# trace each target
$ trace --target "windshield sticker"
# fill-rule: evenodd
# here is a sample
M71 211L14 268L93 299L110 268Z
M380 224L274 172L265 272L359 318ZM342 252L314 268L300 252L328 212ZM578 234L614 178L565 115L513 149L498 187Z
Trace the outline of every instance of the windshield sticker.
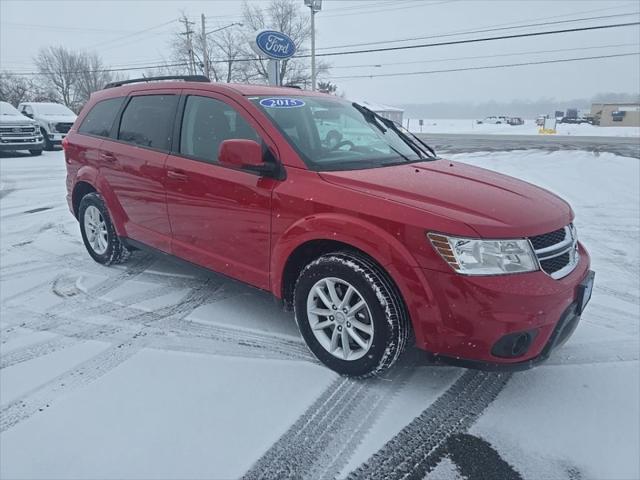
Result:
M301 107L305 105L304 101L299 99L282 97L276 97L272 98L266 98L259 101L260 105L264 107L271 108L294 108Z

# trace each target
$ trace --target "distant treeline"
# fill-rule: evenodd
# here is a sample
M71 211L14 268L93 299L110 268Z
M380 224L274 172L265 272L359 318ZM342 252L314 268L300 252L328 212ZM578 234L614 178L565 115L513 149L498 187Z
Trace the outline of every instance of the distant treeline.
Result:
M413 104L395 105L405 110L404 118L467 118L476 119L496 115L518 116L524 118L534 118L539 115L552 114L557 110L565 111L569 108L575 108L583 110L590 110L592 103L610 103L614 102L635 103L640 102L640 94L616 93L600 93L590 99L558 100L550 98L540 99L536 101L522 100L517 100L510 102L498 102L494 101L479 103L451 102L440 102L424 104Z

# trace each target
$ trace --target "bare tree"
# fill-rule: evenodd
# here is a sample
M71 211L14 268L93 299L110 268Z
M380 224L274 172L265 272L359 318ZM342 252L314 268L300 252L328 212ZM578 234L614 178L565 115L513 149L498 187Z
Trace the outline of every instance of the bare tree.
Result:
M33 89L33 85L30 79L22 76L15 75L9 72L2 72L0 75L0 101L4 101L16 106L22 102L30 100L30 93Z
M329 81L321 81L319 82L318 83L318 91L322 92L323 93L336 94L337 89L337 85Z
M79 56L79 68L76 97L76 102L83 104L87 101L92 93L103 88L108 83L116 79L116 76L111 72L107 68L100 57L97 53L81 53Z
M67 106L72 107L76 105L78 100L77 96L79 89L80 77L79 72L84 67L81 55L77 53L60 46L51 46L40 50L34 61L39 72L44 77L59 96L61 101Z
M220 59L212 65L224 65L226 72L220 71L220 75L224 77L225 81L228 83L242 79L241 73L242 67L238 65L237 59L242 57L244 53L242 46L244 40L243 36L233 29L228 28L218 32L212 36L212 43L215 47L213 54L219 54ZM219 66L218 70L223 70ZM217 72L216 68L212 67Z
M295 44L298 51L303 50L311 37L310 21L309 16L302 7L302 3L294 0L272 0L265 8L257 5L251 5L245 0L243 6L243 22L251 31L247 33L247 38L259 30L267 28L282 32L291 38ZM311 81L311 74L307 59L299 59L291 58L280 62L280 74L283 84L294 84L308 86ZM246 63L244 73L244 81L250 81L256 79L267 80L267 59L259 59ZM317 65L318 76L328 71L328 63L318 60ZM250 58L256 55L250 48L244 46L243 51L245 57ZM248 40L243 43L248 44Z

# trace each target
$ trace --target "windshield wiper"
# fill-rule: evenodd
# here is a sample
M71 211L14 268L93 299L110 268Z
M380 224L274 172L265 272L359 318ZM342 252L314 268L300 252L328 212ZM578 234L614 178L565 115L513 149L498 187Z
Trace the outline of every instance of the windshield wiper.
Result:
M378 117L376 113L366 107L360 105L354 102L353 101L352 106L361 113L367 122L370 123L380 130L382 133L386 133L387 130L384 127L378 120Z
M384 125L398 134L417 154L421 157L424 155L427 157L437 158L437 155L434 150L423 141L421 140L412 133L407 131L411 137L410 137L404 132L404 128L399 128L397 124L393 121L385 118L368 108L354 102L352 105L371 123L379 127L384 134L385 132L378 122L380 122Z

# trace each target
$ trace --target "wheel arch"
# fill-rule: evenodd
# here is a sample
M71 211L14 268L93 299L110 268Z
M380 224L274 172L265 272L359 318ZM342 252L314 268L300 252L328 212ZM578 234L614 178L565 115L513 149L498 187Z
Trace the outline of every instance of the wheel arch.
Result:
M389 277L404 299L406 288L403 279L407 270L412 272L417 263L413 257L402 244L386 231L362 219L338 214L327 214L304 218L289 227L274 246L271 262L272 281L271 288L274 295L283 300L286 308L291 305L293 287L302 268L313 260L326 253L338 250L349 250L367 257L377 264ZM406 266L400 275L397 265Z
M74 216L78 218L81 199L88 194L93 192L97 192L94 186L90 183L86 181L78 181L75 185L73 189L72 196L72 205Z
M124 226L125 213L111 187L99 173L97 169L91 166L83 166L77 172L74 186L72 192L72 205L74 215L78 218L79 207L82 197L89 193L94 192L99 194L103 199L112 221L119 236L126 236Z

